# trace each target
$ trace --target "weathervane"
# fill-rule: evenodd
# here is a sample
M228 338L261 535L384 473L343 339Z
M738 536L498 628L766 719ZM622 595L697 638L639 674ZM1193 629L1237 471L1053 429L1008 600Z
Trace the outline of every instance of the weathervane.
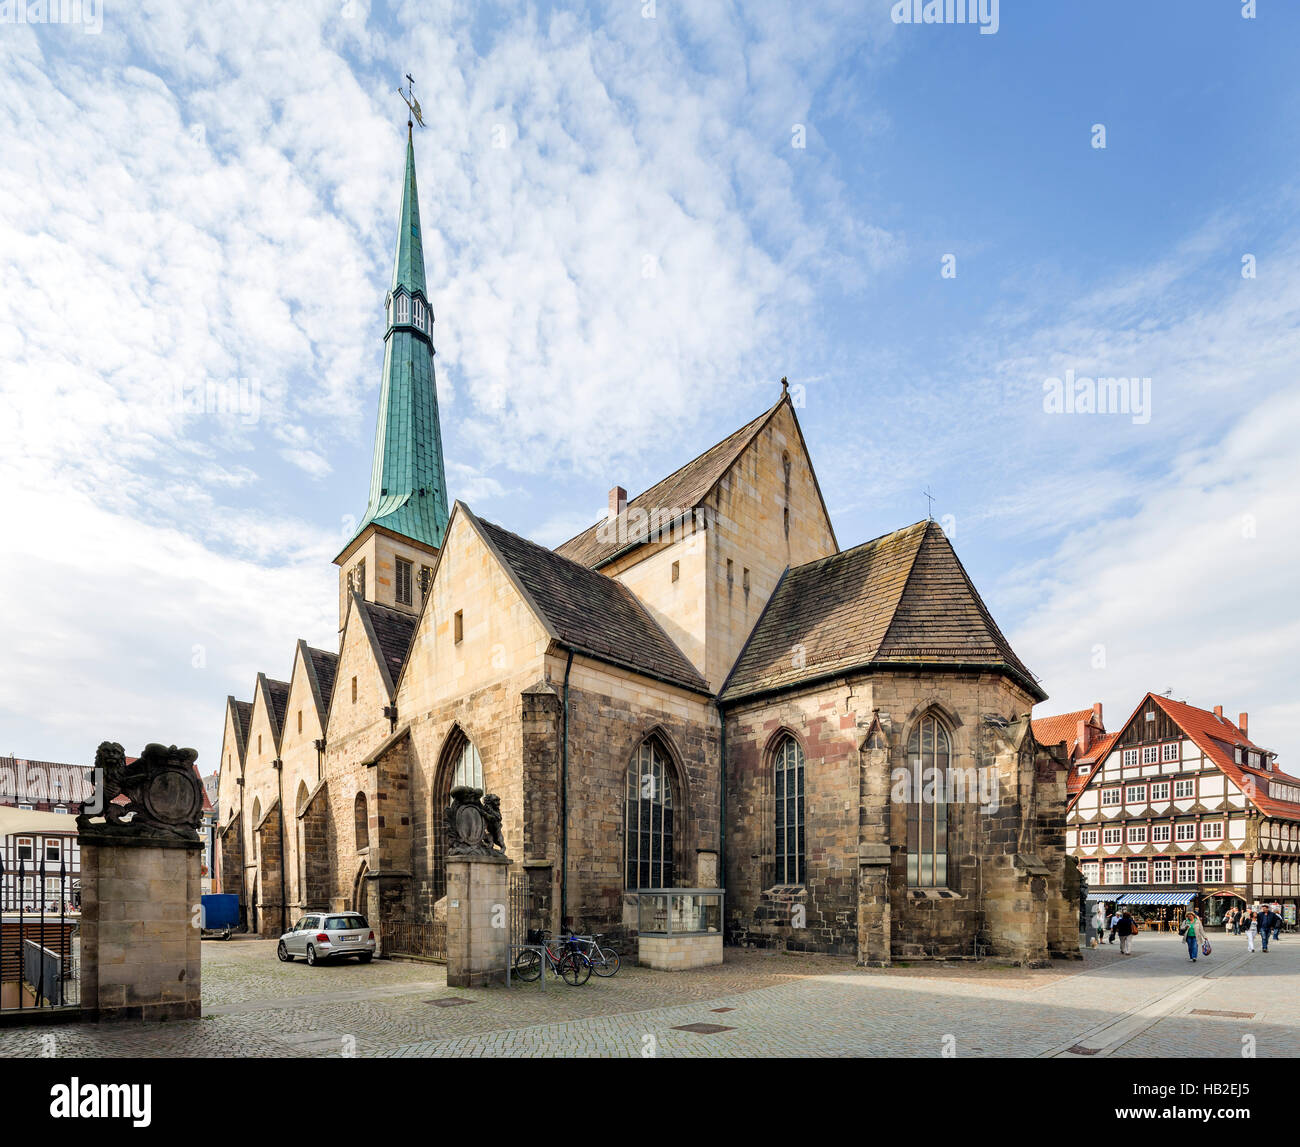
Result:
M421 107L413 92L414 82L413 77L408 73L404 76L408 83L408 88L404 92L400 86L397 90L408 107L408 128L412 127L412 117L421 127L425 126L422 117Z
M927 520L933 520L933 505L934 497L928 485L923 492L928 501L928 507Z

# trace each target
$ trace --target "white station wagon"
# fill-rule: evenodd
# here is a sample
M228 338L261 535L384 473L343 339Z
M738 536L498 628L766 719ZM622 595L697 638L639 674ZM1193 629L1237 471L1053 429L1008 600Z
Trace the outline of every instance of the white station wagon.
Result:
M297 956L303 956L308 964L314 966L324 961L354 957L367 964L373 959L377 946L375 934L368 924L365 916L354 912L326 913L308 913L298 921L292 929L281 936L277 949L278 958L284 962L290 962Z

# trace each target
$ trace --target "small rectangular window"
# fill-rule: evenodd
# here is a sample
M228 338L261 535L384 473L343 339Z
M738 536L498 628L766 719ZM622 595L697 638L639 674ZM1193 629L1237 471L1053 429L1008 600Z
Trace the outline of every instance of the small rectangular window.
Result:
M1102 789L1101 798L1101 802L1102 806L1113 806L1121 804L1121 790L1117 787Z
M30 837L18 837L16 842L17 846L17 859L21 861L30 861L34 860L34 838Z
M298 709L297 714L297 731L300 735L302 731L302 711Z
M431 587L432 581L432 568L426 565L422 565L420 572L420 585L422 601L427 600Z
M62 850L60 841L57 839L47 839L45 842L45 857L47 861L57 861L60 859Z
M750 572L748 568L744 568L743 571L742 581L743 591L747 594L750 590Z
M454 614L454 641L457 645L463 641L463 611L458 610Z
M1122 757L1122 766L1129 766L1137 765L1139 762L1139 754L1137 749L1124 749Z
M1174 797L1178 799L1195 797L1195 779L1187 779L1174 781Z
M733 584L734 580L734 576L733 563L732 559L727 559L726 565L727 571L727 581L729 586Z
M1162 745L1162 760L1166 762L1175 761L1179 760L1179 743L1175 742Z
M357 679L354 675L351 680L351 701L355 704L357 700L358 692Z
M1161 825L1153 825L1151 831L1152 842L1168 842L1171 838L1171 827L1168 823Z
M396 599L398 604L411 605L413 601L413 562L400 558L396 558Z
M680 575L680 561L674 561L671 566L671 582L678 582Z

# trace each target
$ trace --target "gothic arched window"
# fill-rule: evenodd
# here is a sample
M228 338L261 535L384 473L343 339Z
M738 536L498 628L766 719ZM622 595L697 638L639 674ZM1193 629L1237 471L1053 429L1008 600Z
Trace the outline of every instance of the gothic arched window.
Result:
M656 738L650 738L642 743L632 756L627 773L625 816L625 887L629 890L674 887L674 810L670 758Z
M479 789L486 789L483 765L477 748L459 726L454 726L443 747L437 771L433 797L432 822L433 848L433 900L441 899L446 890L446 840L445 817L452 788L464 785Z
M806 848L804 822L804 755L797 741L791 736L786 735L777 747L774 762L775 784L775 885L796 885L804 883L806 875Z
M948 884L948 827L947 784L952 755L950 734L944 724L934 716L926 715L912 728L907 745L907 763L910 785L907 819L907 878L909 887L942 887Z

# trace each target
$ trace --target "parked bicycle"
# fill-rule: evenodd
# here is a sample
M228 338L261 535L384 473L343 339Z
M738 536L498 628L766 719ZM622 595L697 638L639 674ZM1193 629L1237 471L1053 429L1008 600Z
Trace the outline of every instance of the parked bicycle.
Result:
M591 964L593 972L598 976L608 978L616 975L622 965L619 953L613 948L601 945L600 941L604 938L603 934L583 935L572 934L567 938L568 942L587 957Z
M525 983L538 980L547 967L571 986L580 986L589 980L593 967L591 961L576 945L566 942L561 946L551 940L549 930L530 930L527 937L528 943L535 946L522 950L516 958L513 968L514 976Z

